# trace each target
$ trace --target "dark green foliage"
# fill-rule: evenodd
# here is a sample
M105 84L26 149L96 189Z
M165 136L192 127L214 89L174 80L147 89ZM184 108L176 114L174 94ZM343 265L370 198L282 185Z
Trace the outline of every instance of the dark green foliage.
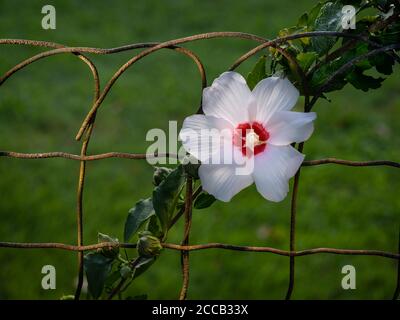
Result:
M101 295L107 278L111 270L113 259L104 256L103 254L95 252L85 254L84 261L84 265L87 279L88 283L88 288L89 292L94 299L98 299Z
M194 203L194 208L199 209L204 209L209 207L216 201L215 197L211 195L206 193L201 193L196 199Z
M266 56L262 56L255 65L253 69L248 75L246 80L248 85L251 90L255 87L258 82L267 77L266 68Z
M153 203L151 198L146 199L138 201L134 207L130 209L125 223L124 234L124 242L128 242L130 239L139 229L147 220L155 214L153 207Z
M175 210L184 181L184 170L182 165L180 165L170 173L161 184L154 189L153 194L153 206L156 214L161 224L161 227L165 235L166 233L173 214Z
M313 30L316 31L340 31L342 28L341 24L341 20L343 15L342 10L343 5L338 2L327 2L321 7L317 16L314 23ZM337 40L335 37L327 36L321 36L312 38L311 43L312 49L320 55L326 54L333 46Z
M318 36L314 37L307 37L289 41L281 47L295 58L307 78L309 87L309 93L314 94L319 93L323 98L325 93L340 90L349 82L354 88L365 91L379 88L385 78L372 76L364 73L372 68L383 76L387 76L392 73L395 60L392 52L382 52L362 59L361 57L377 47L369 45L364 41L347 37L325 36ZM371 1L366 5L362 5L361 1L326 1L317 3L310 11L301 15L295 27L282 29L279 34L281 37L303 32L318 31L341 31L362 36L381 45L400 44L400 24L399 19L387 23L384 8L389 8L390 1ZM293 64L274 49L271 49L272 65L278 65L292 82L297 86L301 93L304 93L301 78ZM344 5L352 5L359 9L374 8L375 14L359 17L361 10L356 18L356 29L342 30L341 21L343 16L342 9ZM255 83L248 80L250 86L254 87ZM253 69L259 68L259 61Z

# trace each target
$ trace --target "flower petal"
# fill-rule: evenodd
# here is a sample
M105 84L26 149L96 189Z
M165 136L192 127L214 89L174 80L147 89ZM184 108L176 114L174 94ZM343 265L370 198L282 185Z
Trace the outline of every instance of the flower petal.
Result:
M268 144L265 151L255 157L254 173L253 175L257 189L263 196L265 198L271 201L278 202L283 200L286 196L289 190L289 186L288 182L290 178L294 176L304 160L304 155L299 152L291 146L276 146Z
M203 112L207 115L225 119L232 123L235 126L240 123L247 122L249 119L248 110L251 104L255 104L253 97L250 90L247 85L246 80L239 74L235 72L225 72L212 82L211 87L208 87L203 90L203 99L202 104Z
M257 106L257 114L255 119L263 123L267 123L271 116L278 111L291 110L296 103L299 97L299 92L287 78L273 77L264 79L258 83L252 92L254 98L255 98Z
M230 201L232 197L242 190L247 187L253 183L253 179L252 175L238 175L236 171L237 166L233 164L202 164L199 169L199 176L201 180L202 186L203 189L214 196L217 199L226 202Z
M179 136L185 150L191 154L200 161L205 162L216 153L220 152L221 147L226 141L226 144L232 144L232 137L233 127L229 122L221 118L217 118L212 116L198 115L193 115L186 118L185 119L181 130Z
M268 143L276 145L286 145L290 144L294 142L298 143L307 140L311 135L314 129L313 121L316 119L316 114L313 112L305 113L301 112L283 111L279 111L274 114L269 120L267 124L266 124L268 132L270 135Z

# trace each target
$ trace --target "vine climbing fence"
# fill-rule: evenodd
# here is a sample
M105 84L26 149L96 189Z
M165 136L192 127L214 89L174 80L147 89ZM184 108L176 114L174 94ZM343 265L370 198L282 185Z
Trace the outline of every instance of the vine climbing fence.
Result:
M137 244L105 242L94 244L84 244L83 201L87 161L98 161L109 158L122 158L134 160L144 160L150 157L176 157L171 154L139 154L112 152L92 155L87 152L91 136L95 127L96 113L120 76L138 61L160 50L165 49L176 51L190 58L196 65L200 74L201 90L207 86L206 73L204 66L199 57L192 51L181 46L186 43L214 38L236 38L259 43L255 47L237 59L228 70L233 70L249 58L266 49L274 48L294 66L299 75L304 101L304 111L309 112L325 90L331 86L337 78L358 62L383 52L393 55L396 61L400 61L394 50L400 49L400 44L380 45L361 35L345 32L323 31L314 31L294 34L270 40L252 34L237 32L215 32L200 34L159 43L137 43L109 49L82 47L71 47L51 42L16 39L0 39L0 45L16 45L42 47L49 49L19 63L2 75L0 79L0 86L18 71L41 59L60 54L73 54L88 66L93 77L93 103L74 138L81 143L81 154L73 154L62 152L36 153L21 153L10 151L0 151L0 157L6 157L30 160L35 159L64 158L80 162L77 187L76 232L77 244L51 243L28 243L0 242L0 248L43 249L54 249L76 251L78 258L78 282L74 299L80 299L84 275L83 252L103 248L135 248ZM189 255L191 251L214 249L260 252L287 256L289 261L289 275L286 299L291 299L295 281L295 262L297 257L316 254L331 254L376 256L397 261L397 274L393 274L394 291L393 299L397 299L400 292L400 237L399 239L399 252L392 252L365 249L317 248L296 250L296 223L299 181L301 169L295 176L291 196L291 214L289 246L288 250L269 247L243 246L220 243L190 244L189 240L193 202L200 190L192 191L192 177L187 177L185 205L175 217L176 220L183 216L185 221L182 244L162 243L162 248L181 251L181 260L183 281L179 299L186 299L190 275ZM287 42L295 39L321 37L347 38L355 42L367 42L371 49L366 53L352 59L333 72L325 82L319 86L318 90L311 92L308 83L308 75L303 72L297 60L285 46ZM143 49L120 67L101 90L98 70L89 57L90 54L106 55L139 49ZM367 161L354 161L332 158L303 161L302 168L329 164L360 167L387 166L395 170L400 168L399 162L385 160ZM300 143L296 146L300 152L304 144Z

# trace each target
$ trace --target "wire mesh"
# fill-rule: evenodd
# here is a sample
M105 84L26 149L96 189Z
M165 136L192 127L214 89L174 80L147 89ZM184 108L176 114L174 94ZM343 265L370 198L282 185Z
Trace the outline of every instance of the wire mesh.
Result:
M93 104L77 133L75 139L81 141L81 151L79 155L62 152L36 153L21 153L10 151L0 151L0 157L31 159L64 158L80 162L77 189L77 245L58 243L28 243L0 242L0 247L5 248L38 249L55 249L76 251L78 255L78 282L75 294L75 299L79 300L82 289L84 268L83 263L83 255L85 251L116 246L123 248L135 248L136 244L126 243L103 243L84 245L83 236L83 193L85 184L86 166L87 161L98 161L110 158L122 158L134 160L141 160L151 157L177 157L171 154L138 154L113 152L98 154L88 155L87 150L94 127L96 115L102 103L120 76L135 63L145 57L161 49L170 49L183 54L191 59L198 68L201 80L201 90L207 86L206 73L200 58L192 51L186 48L177 46L185 43L213 38L238 38L261 43L249 51L235 61L228 70L234 70L242 63L262 50L272 47L278 51L295 66L301 80L301 85L305 96L304 111L309 112L325 89L329 87L336 78L357 62L370 56L384 52L390 53L395 49L399 49L400 45L382 46L356 34L324 31L293 34L288 36L270 40L252 34L237 32L215 32L200 34L159 43L137 43L114 48L69 47L61 44L50 42L19 39L0 39L0 44L7 45L21 45L50 48L19 63L5 73L0 79L0 85L18 71L38 60L55 55L69 53L76 56L87 65L92 74L94 83ZM399 252L390 252L378 250L365 250L330 248L314 248L303 250L296 250L296 224L297 196L300 179L300 168L294 179L291 201L291 216L289 250L267 247L242 246L220 243L212 243L189 245L192 203L197 191L193 192L191 178L187 178L187 184L184 209L174 219L178 219L183 215L185 220L182 244L162 243L163 248L181 251L181 259L183 283L178 299L186 299L189 282L189 252L199 250L218 249L270 253L289 257L289 278L286 299L290 299L293 291L295 280L295 258L301 256L325 253L331 254L377 256L397 260L397 282L392 299L397 299L400 292L400 237L399 239ZM288 41L305 37L320 37L346 37L353 41L363 41L368 43L373 49L366 54L357 57L347 63L334 73L330 77L325 83L321 85L311 99L306 77L295 58L280 45ZM93 54L106 55L138 49L144 49L120 67L106 84L102 91L100 87L99 76L96 66L85 54ZM371 166L388 166L394 168L400 168L399 162L385 160L365 161L354 161L332 158L304 161L301 167L333 164L358 167ZM300 143L297 148L301 152L304 144ZM198 112L202 112L200 103ZM395 56L398 63L399 58Z

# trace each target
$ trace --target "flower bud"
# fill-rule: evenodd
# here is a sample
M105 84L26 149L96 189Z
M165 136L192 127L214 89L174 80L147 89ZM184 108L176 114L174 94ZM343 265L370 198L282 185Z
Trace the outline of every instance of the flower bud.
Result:
M164 167L155 167L155 170L153 176L153 184L156 186L158 186L169 174L172 170L172 169Z
M152 257L157 256L161 253L162 247L159 239L151 234L150 232L146 231L139 233L139 239L137 243L137 248L139 256L146 257Z
M127 265L123 265L120 270L120 274L123 279L127 279L133 275L133 271L131 267Z
M103 243L108 242L110 243L110 247L104 247L98 250L98 252L102 253L105 257L111 258L113 259L117 257L119 253L119 247L117 244L119 243L118 239L114 238L111 237L105 234L99 233L98 234L98 243Z
M184 169L186 173L187 174L194 179L199 179L198 171L200 166L200 162L194 157L192 155L188 155L184 157L182 162Z

